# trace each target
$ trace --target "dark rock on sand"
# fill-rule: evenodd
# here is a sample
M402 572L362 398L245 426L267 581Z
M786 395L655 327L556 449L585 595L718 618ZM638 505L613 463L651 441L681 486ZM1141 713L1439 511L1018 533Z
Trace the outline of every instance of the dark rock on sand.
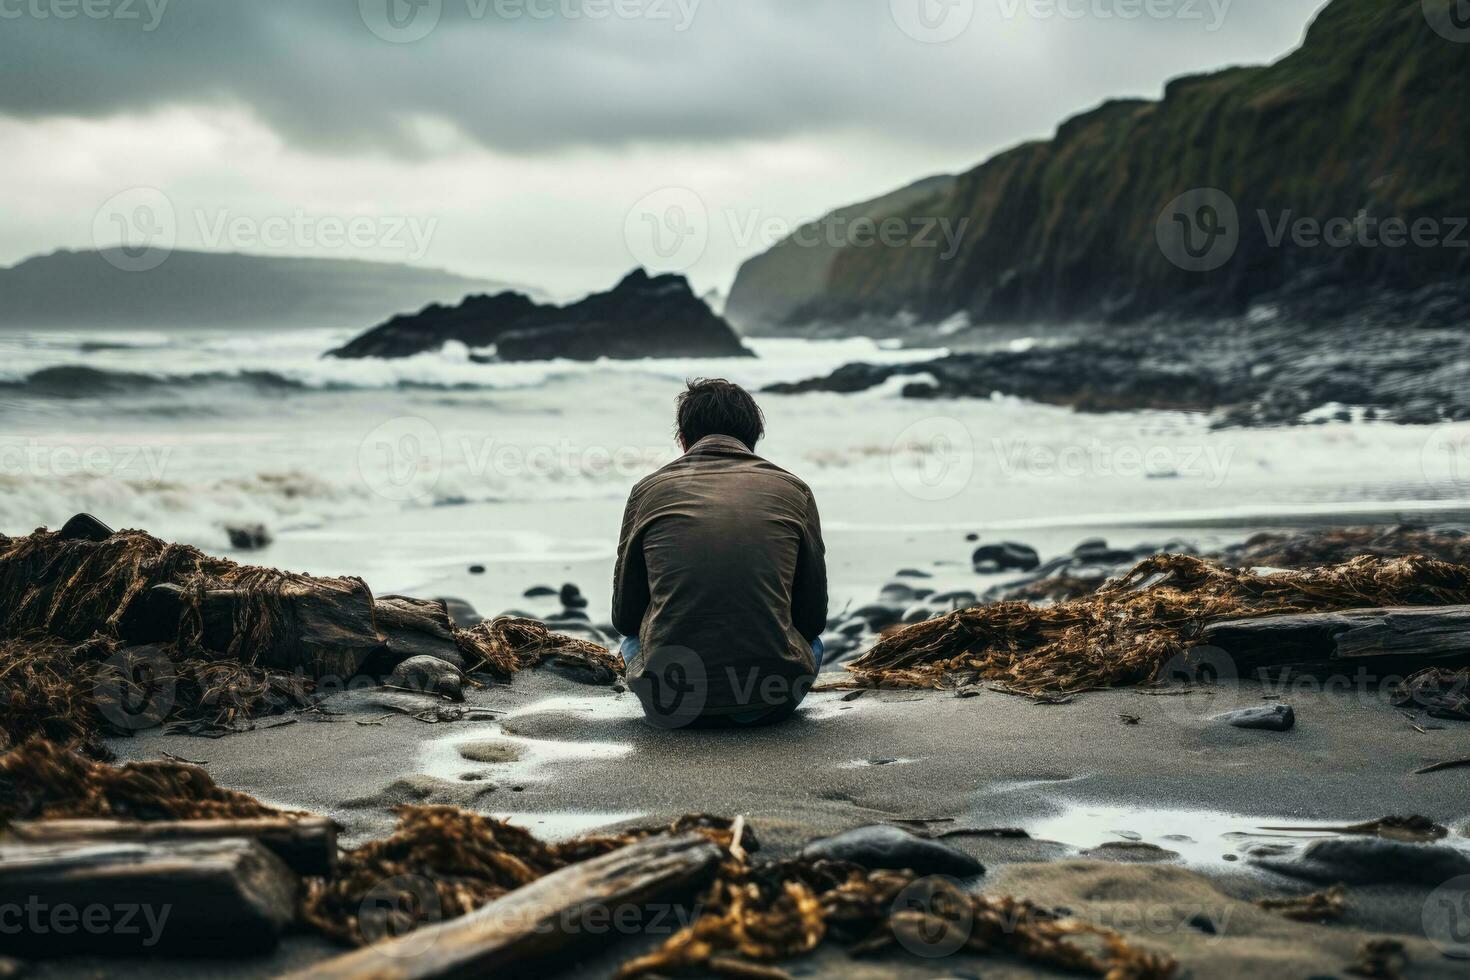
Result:
M903 613L903 608L886 604L872 604L863 607L852 613L853 619L865 623L868 628L873 631L880 631L901 621ZM843 631L847 631L846 625Z
M471 628L484 622L484 617L479 614L473 605L466 600L453 597L442 597L437 600L445 605L447 613L453 626L464 629Z
M985 598L990 601L1019 599L1038 603L1063 601L1093 593L1109 580L1129 572L1139 561L1159 553L1196 554L1196 549L1187 542L1175 540L1161 545L1143 544L1131 549L1113 547L1100 537L1081 542L1070 554L1048 560L1024 578L999 585L986 591Z
M83 540L98 542L105 541L115 533L112 529L90 514L77 514L67 521L59 532L61 539L66 541Z
M639 268L610 291L593 295L567 306L540 304L517 292L468 296L458 308L434 304L415 315L399 315L328 354L339 358L398 358L438 349L453 340L472 348L495 347L495 360L516 361L567 358L579 360L680 356L751 357L734 330L691 290L686 279L676 275L650 276Z
M389 685L412 691L443 695L454 701L464 701L463 685L465 680L462 671L455 665L435 657L419 656L405 661L397 666L388 679Z
M909 578L924 579L933 578L932 573L917 569L908 568L900 570L896 573L896 577L901 578Z
M590 624L590 616L584 611L580 609L564 609L559 612L546 617L544 621L548 624L570 624L585 623Z
M479 576L487 573L487 567L481 564L475 564L468 567L469 574Z
M811 859L826 859L853 863L869 869L909 869L921 875L949 875L966 878L985 874L984 866L968 854L936 841L918 837L904 830L888 825L875 825L860 828L809 843L801 852L801 857Z
M976 571L980 573L991 573L1010 570L1029 571L1036 569L1041 564L1038 552L1028 546L1012 542L981 546L972 555L972 562Z
M1432 886L1458 876L1470 874L1470 855L1447 844L1412 843L1369 836L1351 836L1313 841L1298 854L1288 857L1267 856L1253 859L1259 866L1287 876L1318 882L1356 884L1377 884L1396 883Z
M273 539L266 527L260 524L251 524L247 525L231 525L225 527L232 549L249 551L262 549L270 545Z
M553 597L558 595L558 590L548 586L541 585L530 588L524 592L523 597L532 599L537 598L546 598Z
M1272 704L1232 711L1216 716L1216 720L1225 722L1236 728L1282 732L1292 729L1295 724L1295 711L1290 705Z
M910 625L926 621L936 616L937 612L933 607L923 604L917 604L907 609L903 614L901 621L905 624Z
M1136 552L1132 550L1111 548L1106 540L1101 538L1092 538L1082 542L1073 549L1073 557L1090 563L1099 564L1116 565L1135 561Z
M1126 840L1106 842L1081 853L1083 857L1132 863L1150 863L1174 860L1180 857L1178 853L1147 842Z
M571 583L567 583L560 589L559 598L564 608L571 609L586 609L590 603L581 593L579 587Z
M900 583L891 583L883 587L879 597L881 602L899 605L912 602L918 598L916 590L906 584Z

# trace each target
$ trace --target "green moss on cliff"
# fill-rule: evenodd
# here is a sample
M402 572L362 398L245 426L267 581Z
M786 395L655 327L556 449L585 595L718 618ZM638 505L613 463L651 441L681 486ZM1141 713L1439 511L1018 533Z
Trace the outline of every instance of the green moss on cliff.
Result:
M948 261L935 248L870 246L842 248L831 265L825 290L795 315L804 318L910 311L935 321L962 310L978 321L1130 319L1163 310L1209 314L1238 312L1260 297L1292 288L1413 288L1470 274L1470 248L1305 245L1269 240L1282 219L1433 218L1445 234L1454 229L1446 220L1470 215L1470 129L1465 91L1470 80L1470 44L1454 43L1432 29L1419 0L1335 0L1313 21L1300 48L1274 64L1175 79L1160 102L1111 101L1064 122L1051 141L1028 143L1000 154L959 178L947 202L949 220L966 223L962 249ZM1185 271L1171 262L1159 245L1155 227L1169 202L1193 188L1219 188L1237 208L1239 243L1228 261L1211 271Z

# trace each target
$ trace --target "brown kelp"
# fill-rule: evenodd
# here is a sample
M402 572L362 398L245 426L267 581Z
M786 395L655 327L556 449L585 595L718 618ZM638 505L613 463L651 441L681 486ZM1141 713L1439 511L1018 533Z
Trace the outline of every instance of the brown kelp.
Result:
M419 603L406 621L398 606L380 624L373 595L361 579L318 577L238 564L134 530L79 536L42 530L25 537L0 539L0 749L37 735L83 746L92 756L105 757L101 735L159 725L205 734L233 731L257 718L305 706L316 680L329 676L343 682L358 674L383 674L406 655L397 647L427 640L472 668L505 677L554 655L596 664L611 675L622 667L617 658L593 644L553 633L537 622L504 619L468 630L454 627L441 603Z
M700 832L723 850L725 860L695 907L699 917L653 952L627 963L622 977L692 972L739 976L780 976L772 964L804 955L828 940L848 943L855 955L894 946L923 952L954 937L952 949L1012 954L1041 964L1121 980L1165 980L1176 972L1173 960L1138 948L1117 932L1017 898L973 895L947 880L822 860L767 861L753 854L759 846L742 821L702 815L685 816L673 823L550 843L504 821L448 806L400 807L398 825L390 836L341 853L330 874L304 878L300 922L345 945L360 945L461 916L561 868L597 857L659 833ZM221 788L197 765L167 761L108 766L38 739L0 756L0 816L29 819L103 817L143 821L303 816L273 809L247 795Z
M774 963L808 954L829 938L848 944L853 954L864 954L894 946L924 955L959 952L1008 953L1051 967L1120 980L1168 980L1178 969L1171 957L1141 950L1116 932L1021 899L973 894L946 879L920 876L910 871L872 871L839 862L799 860L759 864L731 859L700 900L701 916L654 952L626 963L618 975L621 980L652 975L784 976L779 972L762 972L753 964Z
M307 880L302 909L303 920L334 940L349 945L363 945L388 935L399 935L425 924L461 917L485 904L560 868L605 854L659 832L698 831L724 847L731 844L731 821L705 816L683 817L671 826L635 829L614 835L592 835L552 845L507 822L449 806L410 806L399 807L397 827L389 837L343 852L332 876ZM363 914L376 915L380 907L396 918L391 921L362 920Z
M0 825L16 819L106 818L137 820L229 819L279 815L283 812L264 805L249 795L219 787L201 766L169 761L131 762L118 767L85 758L75 752L37 737L0 756Z
M1470 568L1420 556L1393 558L1364 557L1331 567L1263 574L1228 568L1193 556L1164 554L1148 558L1096 593L1043 608L1015 600L962 609L885 635L849 667L857 682L871 686L957 687L984 679L1027 694L1057 694L1152 681L1162 666L1184 651L1208 623L1229 618L1390 606L1470 604Z

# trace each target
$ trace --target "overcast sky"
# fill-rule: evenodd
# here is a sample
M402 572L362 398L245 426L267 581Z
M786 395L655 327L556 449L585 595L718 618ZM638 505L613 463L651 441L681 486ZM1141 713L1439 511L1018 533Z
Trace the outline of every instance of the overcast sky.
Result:
M738 264L795 223L935 173L962 171L1017 141L1049 135L1063 118L1112 96L1156 96L1171 76L1275 59L1294 47L1321 0L0 0L0 264L59 248L112 244L125 234L169 234L179 247L408 261L569 294L607 286L639 262L688 271L699 289L726 288Z

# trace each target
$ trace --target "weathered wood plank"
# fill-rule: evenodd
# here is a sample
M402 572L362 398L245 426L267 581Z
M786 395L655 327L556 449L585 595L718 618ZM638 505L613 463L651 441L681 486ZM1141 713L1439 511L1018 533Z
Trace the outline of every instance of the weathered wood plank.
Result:
M1205 628L1199 643L1221 649L1233 657L1241 669L1322 665L1345 666L1345 662L1358 663L1380 658L1406 661L1405 666L1421 667L1438 662L1470 657L1470 605L1373 608L1311 614L1295 614L1220 621Z
M299 880L281 860L255 841L236 838L206 841L126 842L46 844L0 843L0 893L20 909L20 930L5 935L6 950L29 956L71 955L80 951L216 956L267 951L275 946L283 930L294 919Z
M126 842L142 843L240 838L257 840L297 873L303 875L327 875L336 864L338 827L334 821L320 817L266 817L249 819L164 821L125 821L98 819L19 821L11 824L9 831L20 842L35 844Z
M388 659L382 666L389 671L400 662L418 656L432 656L449 662L462 669L466 666L454 637L453 627L446 604L441 600L426 600L394 595L376 597L374 604L376 628L388 638Z
M369 946L292 975L295 980L417 980L522 975L547 961L617 936L614 926L645 912L648 903L664 901L697 887L709 878L721 858L721 850L701 835L658 836L592 860L564 868L515 891L465 917Z

